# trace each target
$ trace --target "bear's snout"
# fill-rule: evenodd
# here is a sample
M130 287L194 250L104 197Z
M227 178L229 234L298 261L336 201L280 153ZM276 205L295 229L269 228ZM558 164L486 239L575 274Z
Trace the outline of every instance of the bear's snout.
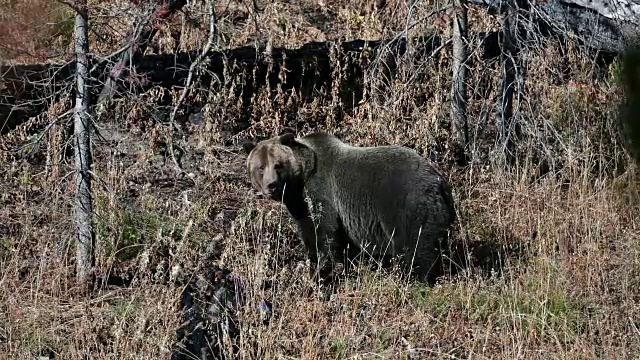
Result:
M265 195L277 200L280 200L283 194L284 185L284 181L273 181L269 183L264 187L264 195Z
M277 171L272 171L264 175L263 182L263 189L264 195L269 196L273 198L279 199L281 195L284 181Z

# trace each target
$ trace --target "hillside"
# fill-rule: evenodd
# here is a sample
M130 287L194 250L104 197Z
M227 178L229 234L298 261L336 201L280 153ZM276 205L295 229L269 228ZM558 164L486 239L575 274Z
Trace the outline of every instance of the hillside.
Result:
M188 107L178 114L177 142L186 176L173 170L166 143L167 120L182 90L155 87L144 93L112 99L94 120L97 130L93 137L95 216L98 273L105 282L89 297L81 295L74 278L73 149L67 120L51 122L74 106L69 92L48 107L48 111L0 137L0 358L25 359L54 354L56 359L169 359L181 324L180 297L191 275L215 264L230 269L243 283L247 301L236 313L240 334L236 350L243 359L423 359L427 358L556 359L632 358L640 352L640 175L618 122L619 106L623 101L619 60L601 67L572 40L546 39L526 53L526 72L519 73L513 116L520 128L512 167L505 165L494 108L501 89L502 73L500 59L483 60L478 50L472 54L468 82L472 162L459 164L449 146L451 99L451 46L443 46L429 57L410 42L392 78L381 65L365 77L365 102L348 105L338 94L343 88L318 89L312 98L279 89L260 88L247 107L230 88L200 88L187 98ZM459 219L453 238L455 258L448 263L451 273L433 287L404 281L394 269L377 271L364 266L332 291L317 291L306 276L304 251L286 209L278 203L256 198L247 178L242 141L280 134L287 127L302 135L318 130L330 132L355 145L399 144L413 148L447 174L453 187ZM388 39L405 31L409 38L437 33L445 39L451 36L450 17L436 11L448 4L427 0L408 3L392 0L311 0L256 2L216 1L217 33L215 48L221 50L267 41L274 47L297 48L310 41ZM73 12L62 4L45 0L22 0L2 4L0 57L4 64L65 63L73 52ZM91 0L91 52L104 57L121 48L141 2ZM187 12L179 12L160 28L146 54L166 54L203 48L209 29L205 1L193 1ZM469 34L497 31L500 18L477 7L469 7ZM273 311L267 323L256 309L262 300L270 302ZM334 72L334 84L341 84L341 72ZM38 138L39 144L13 151Z

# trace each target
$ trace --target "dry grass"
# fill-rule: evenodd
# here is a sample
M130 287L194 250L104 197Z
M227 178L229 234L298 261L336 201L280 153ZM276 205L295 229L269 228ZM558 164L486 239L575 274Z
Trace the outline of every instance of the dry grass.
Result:
M32 61L43 62L52 57L67 55L66 51L73 32L73 13L65 6L56 1L45 0L4 1L0 2L0 60L18 63Z
M98 122L109 130L110 142L95 140L95 172L102 181L94 186L98 243L97 265L101 272L137 275L130 287L105 287L89 298L78 296L73 279L73 225L70 220L73 185L69 163L61 160L63 127L54 127L41 148L28 160L3 156L0 210L0 358L27 359L51 349L60 359L166 359L181 320L175 310L183 288L168 275L167 269L187 275L206 261L216 258L242 277L249 291L249 303L241 312L240 354L247 359L280 358L358 358L627 359L640 352L640 245L640 194L638 170L630 160L617 130L616 117L621 94L614 77L593 72L590 61L571 48L567 62L559 57L557 45L548 40L548 46L531 53L520 117L523 127L518 149L518 166L506 173L495 150L496 129L488 111L499 89L500 67L476 61L469 81L477 95L469 106L476 161L464 168L454 165L447 152L450 70L449 49L427 60L404 57L395 80L367 79L377 96L337 120L333 115L343 107L335 98L320 98L310 103L273 102L265 90L254 98L251 134L274 135L285 125L296 125L302 134L319 129L334 132L353 144L401 143L414 148L451 174L460 218L455 242L472 248L496 246L525 249L519 257L515 251L502 251L503 272L493 277L472 266L432 288L402 281L396 272L359 269L329 299L312 292L303 267L304 252L284 207L252 198L244 167L244 157L239 146L224 146L241 116L241 107L230 92L194 92L189 103L203 107L203 126L185 126L186 163L194 179L175 180L163 165L161 128L150 116L166 116L170 110L160 105L165 92L156 88L137 99L114 100L110 114ZM307 41L337 38L380 38L404 29L409 14L404 2L390 1L379 11L372 0L335 1L259 2L264 12L254 13L249 2L216 2L220 16L219 47L245 45L261 35L277 46L298 46ZM155 52L195 49L206 39L206 26L184 25L182 33L171 33L167 24L156 38ZM475 30L493 30L496 20L476 9L469 19ZM268 325L261 325L255 307L262 298L273 302L274 316ZM440 4L418 0L413 19L420 19ZM565 64L571 69L571 83L554 84L551 80ZM413 28L409 35L424 33L436 25L430 19ZM0 141L27 140L25 129L17 129ZM104 55L116 45L104 43L96 45ZM262 280L272 280L274 287L263 291ZM193 8L190 17L202 19L201 9ZM543 161L551 170L540 176ZM481 264L492 265L489 259L477 258Z

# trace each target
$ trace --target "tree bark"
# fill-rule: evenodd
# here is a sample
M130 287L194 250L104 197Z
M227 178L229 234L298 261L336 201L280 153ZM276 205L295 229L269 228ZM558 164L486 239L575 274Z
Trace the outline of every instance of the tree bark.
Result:
M620 118L622 134L628 144L630 153L637 163L640 164L640 121L638 121L638 114L640 114L640 38L638 38L627 48L623 57L621 78L624 86L624 97L620 107Z
M517 24L517 12L512 8L503 16L502 41L502 56L503 78L498 106L497 119L497 124L499 131L499 142L503 155L503 159L506 165L513 163L514 157L515 143L513 137L513 100L516 76L516 69L515 58L517 50L515 44L515 28Z
M89 79L88 75L89 69L89 63L87 55L89 51L88 34L87 0L78 0L75 24L76 79L76 94L74 115L75 154L76 176L75 217L77 230L76 259L76 275L81 286L86 286L90 282L95 259L94 258L95 237L92 220L92 210L91 177L90 173L92 162L90 144L90 115L89 111L90 103Z
M467 15L466 0L455 0L455 6L456 8L453 23L453 67L452 90L452 131L454 135L456 144L460 149L459 159L466 159L469 142L467 119L466 73L467 43L468 22Z

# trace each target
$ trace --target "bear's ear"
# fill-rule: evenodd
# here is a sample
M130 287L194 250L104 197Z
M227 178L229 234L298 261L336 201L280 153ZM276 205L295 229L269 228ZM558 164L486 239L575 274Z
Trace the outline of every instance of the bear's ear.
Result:
M286 133L280 136L280 140L281 144L289 146L287 145L289 145L293 144L295 141L295 134L291 133Z
M256 143L254 142L248 141L250 142L246 142L243 144L243 148L245 152L247 155L256 147Z

